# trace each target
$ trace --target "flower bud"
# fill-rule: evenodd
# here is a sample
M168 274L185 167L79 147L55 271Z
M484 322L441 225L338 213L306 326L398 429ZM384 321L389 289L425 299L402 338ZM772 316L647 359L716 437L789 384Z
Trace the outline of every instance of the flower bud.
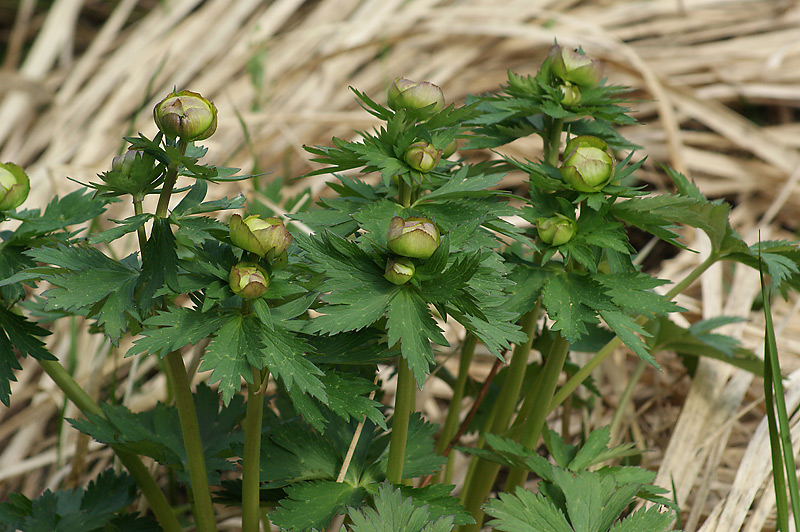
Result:
M388 248L399 256L424 259L429 258L439 246L440 240L440 234L436 226L428 218L418 217L412 217L405 220L400 217L393 217L390 222L387 237Z
M229 277L229 285L234 293L245 299L252 299L260 297L266 292L269 285L269 278L267 272L260 265L250 262L240 262L232 268Z
M402 285L409 281L413 276L415 272L415 267L411 259L404 257L396 258L392 257L388 259L384 276L387 280L396 285Z
M566 107L576 106L581 100L581 94L579 89L577 86L567 83L558 86L561 94L561 104Z
M230 237L233 244L247 251L254 253L271 261L277 258L287 250L292 241L292 237L280 218L274 217L263 219L256 215L252 215L243 220L239 214L233 214L229 222Z
M430 116L441 111L444 107L445 101L443 93L440 87L430 82L416 82L403 78L397 77L388 90L388 103L389 107L396 111L402 109L416 110L432 106L428 114Z
M579 136L572 139L566 146L564 160L560 170L565 182L569 183L574 189L583 192L598 192L612 180L614 173L614 157L606 142L596 137L588 136Z
M554 74L563 81L573 83L581 87L588 88L596 86L601 82L603 73L603 64L598 60L594 60L580 53L576 50L562 47L558 45L554 45L549 51L548 56L551 60L551 69Z
M154 120L159 129L169 138L179 137L185 141L203 140L209 137L215 132L217 125L217 110L214 104L199 94L188 90L171 93L154 108Z
M567 243L572 239L576 231L576 222L569 218L560 214L554 216L549 218L537 218L536 222L537 230L540 239L545 243L557 246Z
M424 141L419 141L410 145L404 154L404 159L406 163L414 169L421 172L427 172L435 168L438 164L442 154L442 150L435 149L433 145Z
M112 158L112 170L98 175L103 181L120 191L136 195L142 193L159 175L154 173L155 163L155 158L140 150L130 149L123 154Z
M0 211L6 211L15 209L21 205L28 196L30 188L30 182L28 177L21 167L13 163L0 164Z

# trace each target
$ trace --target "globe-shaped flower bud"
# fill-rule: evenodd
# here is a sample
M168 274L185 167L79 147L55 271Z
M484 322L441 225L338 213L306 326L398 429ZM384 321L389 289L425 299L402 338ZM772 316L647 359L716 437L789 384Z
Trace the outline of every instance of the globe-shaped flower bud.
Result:
M6 211L15 209L21 205L28 196L30 188L30 182L28 177L21 167L13 163L0 164L0 211Z
M155 158L140 150L132 149L112 159L112 170L98 175L103 181L122 192L129 193L133 195L141 194L159 175L155 170Z
M170 94L154 108L154 120L159 129L169 138L179 137L185 141L192 141L203 140L209 137L215 132L217 125L217 110L214 104L199 94L188 90L183 90Z
M387 234L387 242L389 249L399 256L424 259L429 258L439 246L440 240L440 234L433 222L426 218L420 217L411 217L405 220L400 217L392 217Z
M263 219L256 215L252 215L243 220L239 214L234 214L229 221L230 237L233 244L247 251L254 253L271 261L277 258L287 250L292 241L292 237L280 218L274 217Z
M388 103L389 107L395 110L405 109L410 110L414 110L426 108L432 106L426 116L431 116L444 108L445 101L443 93L440 87L430 82L416 82L403 78L397 77L388 90Z
M268 273L260 265L250 262L240 262L232 268L229 277L229 285L234 293L245 299L252 299L260 297L267 291L269 284L269 280Z
M573 83L581 87L587 88L596 86L602 81L603 69L602 63L598 60L594 60L580 53L576 50L562 47L558 45L554 45L549 51L548 56L551 60L551 69L554 74L563 81Z
M384 275L387 280L396 285L402 285L409 281L413 276L415 272L415 266L410 258L402 257L396 258L392 257L388 259Z
M608 145L600 138L589 136L579 136L572 139L566 146L564 160L560 170L565 182L569 183L574 189L583 192L598 192L612 180L614 173L614 157Z
M567 243L574 237L576 230L576 222L569 218L560 214L554 216L549 218L537 218L536 222L537 230L540 239L545 243L557 246Z
M404 159L406 163L414 169L420 172L427 172L435 168L438 164L442 155L442 150L435 149L433 145L424 141L419 141L410 145L404 154Z
M568 83L558 86L561 94L561 104L566 107L576 106L581 100L581 94L579 88L576 86Z

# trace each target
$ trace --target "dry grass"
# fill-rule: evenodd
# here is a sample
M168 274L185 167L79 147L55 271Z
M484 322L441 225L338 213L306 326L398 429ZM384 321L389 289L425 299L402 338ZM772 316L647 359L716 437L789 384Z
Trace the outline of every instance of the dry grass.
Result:
M221 119L217 133L207 142L213 162L270 172L277 178L299 176L314 168L301 144L327 144L332 135L350 137L352 130L372 127L372 118L357 107L348 84L379 98L388 82L398 74L441 84L449 101L461 102L467 94L493 90L504 80L506 69L531 74L555 39L603 59L611 81L634 87L640 124L622 132L651 157L641 177L659 189L665 181L656 163L667 163L691 176L707 194L734 202L733 223L749 243L761 238L792 238L800 211L800 126L795 122L800 102L800 2L785 0L287 0L224 0L118 1L109 13L102 13L107 3L55 0L47 13L36 13L33 0L19 0L0 83L0 159L25 165L34 183L29 205L39 206L77 186L64 176L86 182L107 168L120 147L120 136L132 132L154 133L149 109L174 86L198 91L216 101ZM774 503L759 380L723 364L703 360L691 381L678 361L665 356L663 373L647 370L624 431L646 449L645 464L659 470L659 483L667 488L674 482L686 530L726 532L770 530ZM28 359L13 388L12 409L0 408L0 494L16 489L35 497L43 488L82 482L108 464L108 453L79 436L62 421L76 412ZM49 348L64 360L73 355L78 379L99 395L117 375L121 387L138 380L124 395L131 408L146 408L161 396L163 385L151 363L108 356L108 345L63 325L49 339ZM716 267L679 300L690 312L679 320L726 314L749 318L728 331L754 350L761 345L761 318L749 309L758 292L757 276L744 268ZM786 386L790 410L800 402L800 328L795 300L775 307L784 366L791 374ZM607 401L580 422L607 423L631 370L630 357L621 351L597 375ZM706 245L701 234L686 234L697 254L685 252L656 264L654 274L677 280L701 260ZM435 380L419 403L434 421L442 417L434 397L447 392ZM537 158L533 143L518 142L507 150L515 156ZM291 188L310 186L314 195L324 192L324 177L286 185ZM505 185L517 187L524 177L511 175Z

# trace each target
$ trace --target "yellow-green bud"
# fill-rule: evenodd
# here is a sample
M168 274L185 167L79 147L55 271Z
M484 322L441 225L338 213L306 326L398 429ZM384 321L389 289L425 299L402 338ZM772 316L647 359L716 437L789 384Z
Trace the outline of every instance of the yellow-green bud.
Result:
M561 104L566 107L576 106L581 100L581 94L579 89L577 86L567 83L558 86L561 94Z
M560 214L554 216L549 218L537 218L536 222L537 230L540 239L545 243L557 246L567 243L574 237L576 230L576 222Z
M427 172L435 168L438 165L443 151L435 149L433 145L424 141L419 141L410 145L404 154L404 159L406 163L414 169L420 172Z
M598 192L612 180L615 171L613 154L605 141L594 136L578 136L569 141L565 149L564 161L560 169L563 179L576 190L583 192Z
M263 219L256 215L252 215L243 220L239 214L233 214L229 222L230 238L234 245L272 261L282 255L288 248L292 241L292 237L280 218L274 217Z
M229 285L234 293L245 299L252 299L260 297L267 291L269 284L269 277L267 272L260 265L250 262L240 262L232 268L229 277Z
M159 129L169 138L179 137L185 141L192 141L203 140L209 137L215 132L217 125L217 110L214 104L199 94L188 90L183 90L170 94L154 108L154 120Z
M602 81L603 70L603 66L600 61L591 59L575 50L555 45L549 50L548 57L551 61L551 70L557 77L566 82L573 83L581 87L588 88L596 86Z
M130 149L123 154L112 158L112 170L98 175L103 181L121 191L135 195L139 194L147 188L157 176L153 173L155 166L155 158L140 150Z
M403 257L426 259L432 255L438 247L440 242L440 234L435 224L427 218L419 217L413 217L406 219L394 216L390 222L387 234L387 244L390 250Z
M390 257L387 262L384 276L387 280L396 285L402 285L409 281L413 276L415 272L415 266L410 258L402 257Z
M28 196L30 189L30 182L28 177L22 168L13 163L0 164L0 211L7 211L15 209L21 205Z
M444 107L445 101L443 93L440 87L430 82L416 82L403 78L397 77L387 91L388 106L394 110L406 109L411 110L417 110L432 106L428 114L430 116L441 111Z

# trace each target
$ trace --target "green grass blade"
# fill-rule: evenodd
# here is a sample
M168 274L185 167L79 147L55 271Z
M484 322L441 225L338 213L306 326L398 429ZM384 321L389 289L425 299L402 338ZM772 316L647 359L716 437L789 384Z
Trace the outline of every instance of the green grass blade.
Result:
M800 532L800 497L797 480L795 463L781 374L775 335L770 308L770 294L764 279L763 266L759 264L764 305L765 323L765 350L764 354L765 374L765 398L769 429L773 466L773 475L775 487L779 530L788 531L788 517L786 497L786 488L788 483L789 497L791 501L792 513L795 517L795 531ZM783 466L787 471L784 479ZM777 428L775 416L777 412ZM780 455L782 451L783 461Z

